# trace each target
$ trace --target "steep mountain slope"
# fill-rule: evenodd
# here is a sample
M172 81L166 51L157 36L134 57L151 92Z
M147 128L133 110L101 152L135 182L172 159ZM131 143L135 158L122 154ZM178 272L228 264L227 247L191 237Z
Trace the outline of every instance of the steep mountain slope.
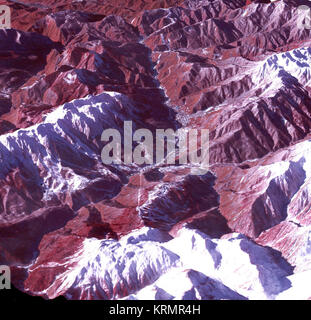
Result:
M308 21L308 12L300 9L300 5L310 5L308 1L291 0L263 1L230 0L104 1L9 1L0 1L11 8L13 30L0 30L0 263L11 266L13 284L26 293L52 299L60 295L70 299L274 299L311 298L309 286L311 214L310 198L311 138L311 68L310 30L302 25ZM102 164L101 153L104 143L101 138L104 129L117 129L125 137L123 126L125 121L132 121L133 131L144 128L155 134L157 129L208 129L210 134L209 171L201 176L193 174L191 164Z

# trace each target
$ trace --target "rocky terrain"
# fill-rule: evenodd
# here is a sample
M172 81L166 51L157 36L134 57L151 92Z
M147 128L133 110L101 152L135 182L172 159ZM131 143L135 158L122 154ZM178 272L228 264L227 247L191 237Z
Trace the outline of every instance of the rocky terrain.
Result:
M0 265L10 265L13 285L25 293L51 299L62 296L68 299L152 299L166 300L253 299L311 299L311 30L304 27L309 18L307 10L300 10L301 5L311 6L310 1L288 0L264 1L229 0L147 0L143 1L59 0L0 0L0 4L10 6L13 28L0 30ZM101 138L103 130L113 128L123 133L123 121L132 121L134 131L145 127L153 133L158 129L208 129L210 134L209 171L202 175L194 175L190 164L102 164L101 152L105 144Z

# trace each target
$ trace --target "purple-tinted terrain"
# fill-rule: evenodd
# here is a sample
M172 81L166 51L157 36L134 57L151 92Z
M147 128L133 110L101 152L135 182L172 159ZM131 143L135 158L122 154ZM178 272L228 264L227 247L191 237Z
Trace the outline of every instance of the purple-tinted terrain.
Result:
M10 265L13 285L27 294L50 299L63 296L67 299L148 299L152 300L267 299L311 299L311 29L305 27L309 12L300 10L301 5L311 6L311 1L287 0L267 1L226 0L72 0L8 0L0 1L11 8L12 28L0 30L0 265ZM102 164L101 153L105 143L101 139L103 130L111 128L123 131L124 121L132 121L134 130L146 128L153 132L157 129L208 129L210 134L209 171L203 175L193 175L191 164Z

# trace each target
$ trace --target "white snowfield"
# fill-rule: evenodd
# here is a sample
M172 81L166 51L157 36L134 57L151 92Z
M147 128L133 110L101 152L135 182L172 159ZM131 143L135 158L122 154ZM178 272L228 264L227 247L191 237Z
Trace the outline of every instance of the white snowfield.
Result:
M37 294L52 293L57 294L64 294L67 298L77 298L77 292L83 292L84 296L95 299L121 299L174 300L229 299L233 300L246 299L287 299L298 298L306 299L311 296L311 287L310 272L305 272L292 275L293 268L283 259L279 253L269 248L260 246L240 234L235 233L227 235L221 239L212 239L199 231L182 228L177 237L172 238L168 234L152 228L145 227L124 237L118 242L114 240L100 240L93 238L85 240L82 247L72 256L68 258L68 264L75 264L74 268L68 270L59 277L50 288ZM55 283L61 284L58 288ZM74 297L70 293L75 292Z
M287 52L274 54L268 58L258 63L254 71L252 80L257 86L266 89L266 96L275 94L275 91L284 86L285 82L290 83L300 82L306 86L310 86L311 74L311 48L307 47L292 50Z

